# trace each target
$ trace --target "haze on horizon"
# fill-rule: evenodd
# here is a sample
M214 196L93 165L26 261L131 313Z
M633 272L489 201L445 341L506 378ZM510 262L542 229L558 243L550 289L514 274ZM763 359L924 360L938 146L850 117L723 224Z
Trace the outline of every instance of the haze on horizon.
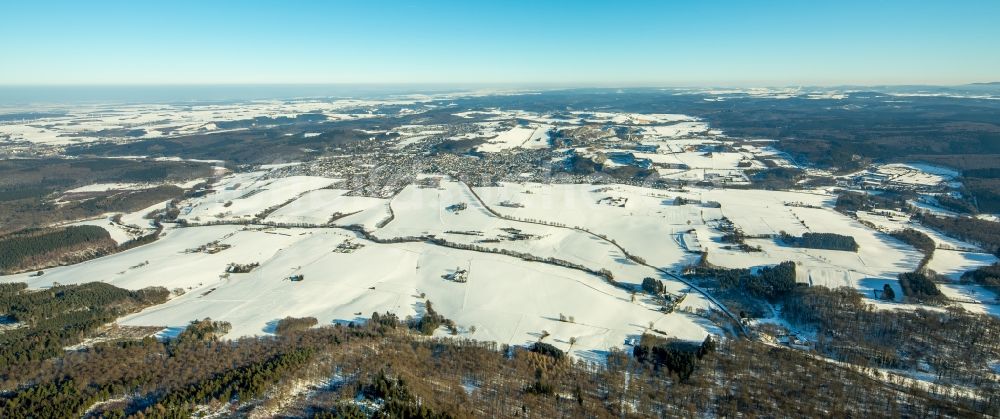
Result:
M6 2L0 5L6 23L0 27L0 55L6 65L0 67L0 85L189 85L212 84L405 84L598 86L813 85L934 84L949 85L1000 80L1000 27L994 23L1000 12L1000 2L974 0L918 3L894 0L878 2L848 1L772 1L764 5L738 1L601 3L589 1L507 2L500 4L442 1L425 4L392 1L283 3L255 1L211 3L187 1L165 3L104 1L95 3L60 1Z

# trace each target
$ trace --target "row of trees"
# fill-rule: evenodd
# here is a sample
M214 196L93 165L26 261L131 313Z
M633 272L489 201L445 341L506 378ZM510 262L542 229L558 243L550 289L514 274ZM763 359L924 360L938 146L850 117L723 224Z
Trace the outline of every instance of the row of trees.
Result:
M916 271L922 271L930 261L936 248L936 245L933 239L923 232L910 228L899 230L890 233L891 236L901 241L910 245L920 251L924 255Z

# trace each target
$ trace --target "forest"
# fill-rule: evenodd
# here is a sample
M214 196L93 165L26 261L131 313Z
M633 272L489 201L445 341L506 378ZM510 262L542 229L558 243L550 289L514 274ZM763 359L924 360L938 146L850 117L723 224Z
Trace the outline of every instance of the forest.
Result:
M280 336L287 335L292 333L306 330L318 324L318 320L313 317L306 317L300 318L290 317L286 317L278 321L275 325L274 333Z
M805 233L800 237L791 236L782 232L780 235L780 241L790 246L806 248L848 251L857 251L859 247L857 243L853 237L849 236L832 233Z
M973 199L975 208L978 212L992 213L996 213L1000 212L1000 173L1000 165L994 161L994 167L969 170L965 170L960 180L963 186L964 192Z
M868 304L858 292L849 288L829 289L815 286L798 288L784 299L782 314L794 324L817 328L816 350L835 359L860 365L881 368L928 370L941 380L996 392L999 384L991 378L988 369L989 363L1000 357L1000 320L993 316L968 312L960 308L949 307L944 310L879 310Z
M212 176L211 166L205 163L166 161L97 158L82 158L74 159L13 159L0 161L0 235L27 228L47 226L61 221L81 219L98 216L106 212L127 212L142 209L163 201L181 196L183 191L175 186L167 185L132 191L88 192L72 194L60 206L53 202L67 191L77 187L98 183L136 182L149 183L178 182Z
M64 347L78 343L89 334L120 316L137 311L145 307L166 302L169 292L163 288L149 288L136 291L128 291L100 282L94 282L81 285L57 286L44 290L31 291L26 289L27 285L23 283L0 283L0 313L6 322L17 325L0 333L0 377L6 378L16 374L17 370L36 364L40 361L61 354Z
M786 261L771 267L760 267L756 274L744 277L741 283L741 288L745 289L749 294L755 297L769 300L773 300L781 297L792 291L796 286L796 276L795 263L790 261Z
M296 118L279 117L276 125L252 125L256 122L251 119L239 121L220 122L221 125L253 127L253 129L201 133L153 139L142 139L122 144L114 143L92 143L73 145L67 148L66 153L75 156L135 156L167 157L178 156L191 159L219 159L221 155L228 162L239 164L253 164L272 163L277 156L289 161L307 160L316 156L316 152L305 151L311 149L323 153L352 143L369 140L369 135L357 131L371 126L362 121L323 121L324 116L317 114L303 114ZM323 133L315 137L285 136L289 132L299 132L310 129ZM377 134L375 140L384 141L389 138L386 134Z
M947 235L978 245L990 252L995 253L1000 252L1000 222L991 221L972 217L952 217L938 216L927 213L920 213L916 218L921 224L942 232Z
M935 198L939 206L947 210L962 214L976 214L979 212L976 203L964 198L957 198L946 195L937 195Z
M665 368L669 373L676 374L679 382L687 382L698 366L699 361L715 350L715 343L710 335L700 343L668 339L645 332L640 339L640 343L633 348L633 354L637 361L650 364L656 368Z
M45 267L62 262L69 262L68 258L81 259L81 252L91 255L99 255L112 252L117 245L106 230L98 226L84 225L45 229L29 229L0 237L0 273L8 274L38 267Z
M616 418L621 417L738 416L750 411L763 416L820 416L857 417L880 411L892 417L962 417L1000 413L996 390L985 387L975 398L958 393L934 393L891 380L878 380L862 370L828 362L801 352L741 339L685 343L644 336L642 362L620 349L609 352L606 364L597 364L517 347L456 339L422 338L391 314L383 314L375 321L309 328L274 337L246 338L235 341L184 338L162 342L151 338L101 343L76 351L64 352L56 362L37 362L30 368L18 368L5 375L0 396L0 417L66 417L83 415L111 417L182 417L213 412L243 416L254 414L285 417L575 417ZM293 390L304 381L310 390L302 394Z
M103 227L91 225L43 228L31 228L19 231L0 237L0 274L8 274L27 271L37 271L37 275L44 274L43 268L81 262L114 253L124 251L156 241L164 228L160 221L162 215L156 215L152 222L154 229L145 234L117 244Z
M786 261L771 267L759 267L754 274L750 269L734 268L725 268L710 266L698 266L689 276L693 278L710 278L718 283L718 287L723 290L738 290L752 297L772 301L785 295L796 287L795 263L790 261Z
M919 272L905 272L898 275L899 283L904 295L910 299L917 302L932 303L939 303L944 301L944 297L940 291L929 273Z
M974 270L969 271L964 274L961 279L964 281L971 281L975 283L989 288L1000 295L1000 264L982 266Z

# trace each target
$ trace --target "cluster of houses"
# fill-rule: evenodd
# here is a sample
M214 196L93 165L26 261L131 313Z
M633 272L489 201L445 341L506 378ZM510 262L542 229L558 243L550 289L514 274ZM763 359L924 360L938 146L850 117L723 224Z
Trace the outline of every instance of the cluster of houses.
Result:
M351 240L346 240L338 245L332 252L341 253L350 253L365 246L361 243L357 243Z

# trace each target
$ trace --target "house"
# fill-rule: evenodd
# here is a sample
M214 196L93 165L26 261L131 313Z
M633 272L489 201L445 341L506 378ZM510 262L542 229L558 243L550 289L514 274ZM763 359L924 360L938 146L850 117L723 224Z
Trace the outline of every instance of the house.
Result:
M467 282L468 271L459 267L457 267L453 273L449 273L441 276L444 279L449 280L460 283L464 283Z

